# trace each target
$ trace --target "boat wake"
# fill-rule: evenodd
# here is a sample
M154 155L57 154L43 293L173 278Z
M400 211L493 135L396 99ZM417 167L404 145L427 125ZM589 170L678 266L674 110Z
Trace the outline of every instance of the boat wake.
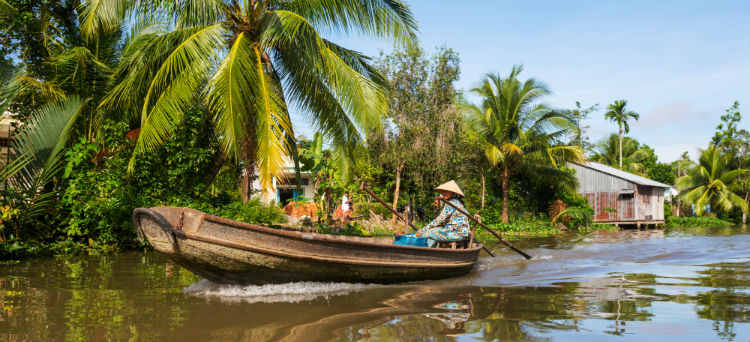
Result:
M199 297L203 297L209 300L218 300L222 302L267 303L280 303L284 302L295 303L343 295L375 286L366 284L310 282L297 282L281 284L255 285L228 285L215 283L204 279L185 288L183 293Z

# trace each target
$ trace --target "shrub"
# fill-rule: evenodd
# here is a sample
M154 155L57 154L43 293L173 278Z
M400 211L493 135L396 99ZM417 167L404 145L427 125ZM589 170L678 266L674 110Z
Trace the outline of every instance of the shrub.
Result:
M382 217L387 219L392 215L391 211L384 207L382 204L378 203L358 202L359 203L354 203L353 208L354 216L364 215L365 219L370 217L370 211Z
M232 202L224 206L215 208L208 208L205 211L217 216L223 217L237 221L248 223L261 224L276 224L286 222L285 215L281 208L274 205L263 205L258 199L254 199L245 204L238 202Z
M699 217L672 217L666 220L666 226L671 228L674 227L724 227L732 225L732 223L727 221L722 220L714 217L706 216L701 216Z

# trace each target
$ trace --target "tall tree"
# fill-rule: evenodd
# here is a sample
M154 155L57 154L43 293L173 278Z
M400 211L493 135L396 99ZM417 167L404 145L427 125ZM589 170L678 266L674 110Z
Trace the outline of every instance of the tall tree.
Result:
M607 111L604 117L617 123L619 128L619 168L622 169L623 162L622 145L623 133L629 133L629 129L628 120L632 119L639 120L639 114L625 108L627 104L627 100L616 100L614 103L607 106Z
M731 167L736 168L746 167L750 166L750 160L749 156L750 150L750 132L745 129L740 129L739 126L742 116L739 107L739 102L735 101L731 107L726 110L724 115L721 116L722 123L717 126L715 134L711 143L720 148L731 160Z
M244 166L242 188L244 201L250 196L250 178L257 172L262 190L272 188L272 178L283 175L284 155L290 155L294 134L287 109L287 102L296 103L306 112L313 123L335 146L346 147L361 141L360 131L374 129L380 124L380 116L387 111L387 81L369 62L368 58L322 37L319 32L357 33L367 36L389 39L400 45L416 41L416 23L408 6L400 1L358 1L354 0L312 1L295 0L289 1L268 0L236 1L205 0L188 2L160 0L142 1L98 1L85 14L82 27L89 38L127 18L134 18L138 32L126 47L120 68L116 72L118 82L103 103L141 121L140 133L130 164L131 170L139 155L157 148L174 132L185 108L198 93L215 115L215 124L225 154Z
M721 149L711 144L707 149L702 150L698 163L693 167L689 169L687 175L676 179L677 188L681 191L680 197L687 203L694 205L696 214L701 215L706 206L710 206L712 213L717 210L728 211L735 207L741 208L743 212L748 212L748 205L746 201L731 190L735 183L750 172L746 169L730 169L730 160L728 156L722 153Z
M426 55L420 47L412 46L380 58L378 65L392 85L392 93L388 115L383 122L384 130L378 134L373 134L368 147L374 160L381 164L383 168L392 170L395 175L393 205L397 207L403 186L408 183L410 192L421 202L432 196L432 188L447 177L455 176L456 153L461 150L459 139L462 129L462 118L455 105L458 92L453 85L459 75L459 57L453 50L443 47L439 48L432 56Z
M582 107L580 102L576 100L576 108L571 110L570 111L571 115L576 127L574 131L572 132L571 137L570 145L574 145L578 146L585 151L590 151L593 147L586 133L590 126L586 125L585 121L591 113L598 110L599 104L595 104L585 108Z
M695 163L690 159L687 151L684 151L679 159L673 162L672 163L673 169L676 170L675 179L682 177L687 175L687 172ZM682 206L682 200L681 196L677 196L677 207L676 216L680 218Z
M482 139L486 158L497 170L502 189L503 206L502 213L502 222L509 222L509 181L516 172L523 168L530 170L538 169L546 172L561 172L557 166L569 161L580 161L584 159L584 151L578 146L560 144L559 140L576 128L574 123L566 112L554 110L545 105L535 103L550 92L544 84L532 78L522 82L517 75L523 70L522 66L514 66L508 77L504 78L496 74L487 74L480 85L472 90L481 100L480 105L467 105L466 107L472 127Z

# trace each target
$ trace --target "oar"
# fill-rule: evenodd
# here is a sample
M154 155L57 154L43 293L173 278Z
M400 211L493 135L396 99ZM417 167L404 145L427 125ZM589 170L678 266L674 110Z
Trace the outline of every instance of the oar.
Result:
M412 223L408 221L399 213L392 207L384 201L367 187L365 182L363 180L360 185L360 189L365 191L377 201L388 209L399 218L409 225L412 229L417 230L419 229ZM482 245L483 250L485 250L490 256L495 257L484 245Z
M365 191L377 201L388 209L400 219L402 220L412 228L412 229L416 230L420 229L410 222L407 221L404 217L388 204L385 202L380 198L366 186L364 181L362 181L360 185L360 189Z
M498 234L493 230L485 225L465 211L446 200L442 198L438 198L446 204L449 205L461 213L492 234L501 242L514 251L520 254L527 259L531 259L532 257L524 252L520 250L515 247L510 243L504 239Z

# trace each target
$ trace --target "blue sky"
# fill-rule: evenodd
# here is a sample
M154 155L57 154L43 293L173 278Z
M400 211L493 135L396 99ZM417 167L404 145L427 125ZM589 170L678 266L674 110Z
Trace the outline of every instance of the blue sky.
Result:
M421 45L429 52L442 44L459 52L462 72L457 87L466 90L477 84L486 72L508 73L514 64L523 64L525 68L520 78L533 77L546 83L554 93L543 101L555 107L573 108L576 100L586 106L598 103L601 109L617 99L626 99L630 108L641 115L641 119L631 124L631 136L655 149L660 161L668 162L678 158L683 151L689 151L694 158L698 149L707 146L721 115L737 99L743 114L742 128L750 129L750 25L750 4L747 0L725 1L444 1L408 1L419 23ZM355 37L330 37L342 45L376 57L380 51L392 51L391 43ZM595 142L617 130L617 125L603 119L604 109L591 114L589 136ZM295 120L298 133L312 136L310 127L302 120Z

